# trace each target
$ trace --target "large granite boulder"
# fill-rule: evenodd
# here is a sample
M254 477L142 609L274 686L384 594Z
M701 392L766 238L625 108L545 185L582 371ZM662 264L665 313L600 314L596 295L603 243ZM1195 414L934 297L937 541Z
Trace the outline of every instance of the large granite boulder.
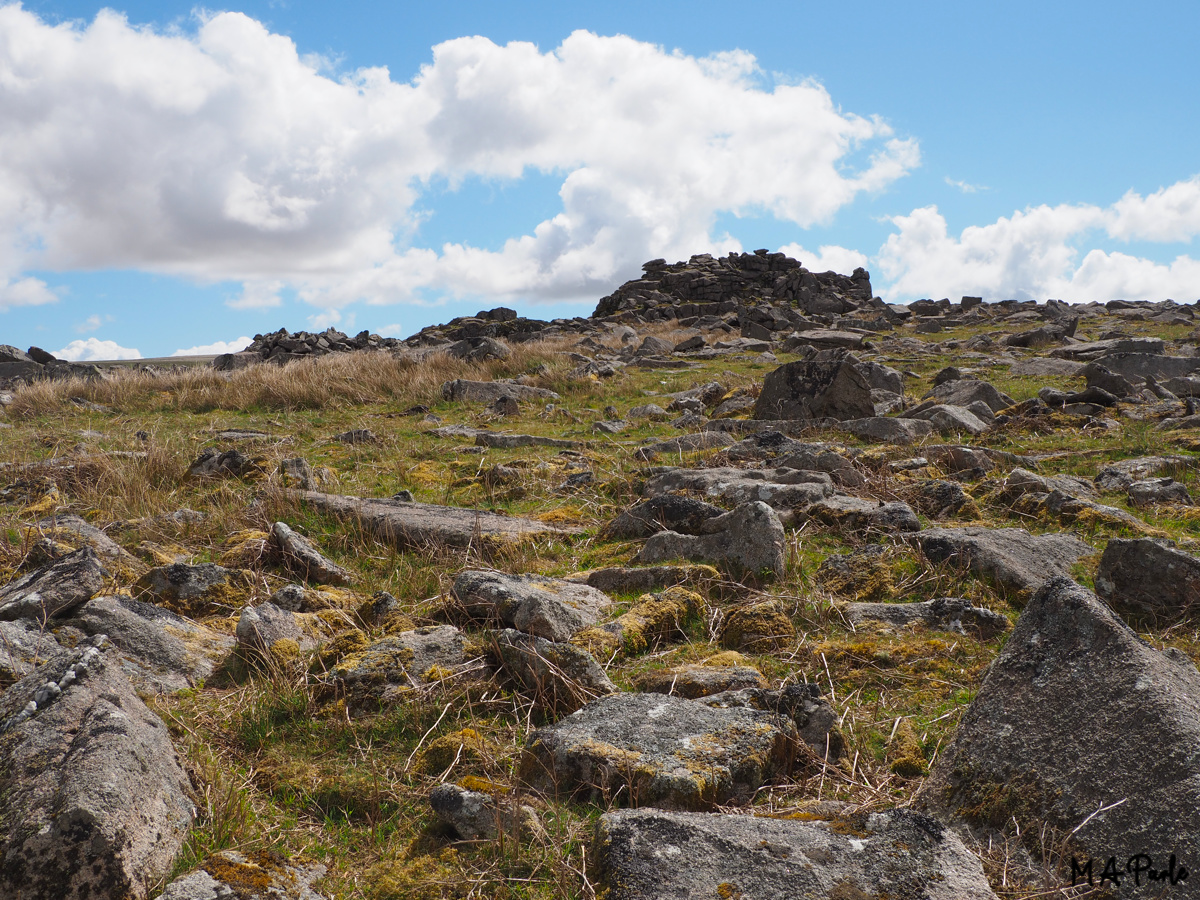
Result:
M43 622L52 617L65 614L85 603L103 588L104 572L96 553L90 546L86 546L0 587L0 620L29 619Z
M791 770L798 738L794 725L774 713L745 708L714 709L699 702L660 694L614 694L595 701L555 724L533 731L527 743L521 769L523 780L535 788L561 795L591 795L615 803L668 808L707 809L715 805L747 801L762 784Z
M996 529L980 527L926 529L914 535L926 557L934 563L948 562L966 565L976 575L992 579L998 586L1020 597L1033 592L1047 579L1059 575L1069 575L1071 567L1081 558L1094 552L1091 547L1072 535L1063 533L1032 535L1023 529Z
M669 531L656 533L648 539L634 561L641 564L649 564L678 559L693 559L733 565L754 574L765 572L779 577L784 572L784 529L776 512L764 502L755 501L743 504L730 512L704 522L704 534L696 536L684 535Z
M907 810L892 810L843 819L799 821L761 817L638 809L613 811L600 818L595 849L600 880L608 900L691 900L697 898L768 898L775 900L868 900L872 898L911 898L915 900L995 900L979 861L951 831L927 816Z
M468 570L457 576L451 593L468 612L481 618L498 621L519 631L538 636L554 642L564 642L582 628L596 624L611 606L611 599L601 591L587 585L533 574L510 575L494 571Z
M1047 830L1065 837L1066 855L1096 862L1095 877L1111 856L1118 860L1121 897L1163 897L1164 884L1133 881L1130 859L1142 854L1157 871L1167 869L1171 855L1186 866L1200 857L1200 672L1181 651L1155 651L1089 591L1064 577L1045 582L1028 604L962 720L951 744L941 753L917 800L937 816L985 830L1017 828L1031 845ZM1195 887L1186 884L1164 896L1196 896Z
M1170 542L1146 538L1136 539L1121 539L1113 538L1105 547L1095 579L1096 593L1119 613L1141 621L1152 621L1160 625L1170 624L1200 611L1200 559L1178 549Z
M754 409L754 418L772 420L833 418L839 420L860 419L875 416L875 410L870 381L859 365L857 359L842 349L815 352L808 358L783 365L767 375Z
M151 569L138 580L134 587L135 593L143 600L157 604L181 615L196 617L218 614L228 615L244 606L255 578L250 571L226 568L212 563L193 565L177 563Z
M163 722L144 705L107 652L90 643L56 655L0 696L0 847L0 896L19 898L61 898L65 900L141 900L168 871L182 844L194 813L188 778L180 766Z
M599 697L614 693L618 690L595 660L586 650L571 644L554 642L512 629L504 629L495 637L495 646L504 668L533 698L539 708L557 713L570 713Z
M63 624L63 631L73 629L88 636L107 635L127 676L137 689L144 693L170 692L194 687L208 678L233 647L234 639L158 606L122 596L96 597L78 609Z

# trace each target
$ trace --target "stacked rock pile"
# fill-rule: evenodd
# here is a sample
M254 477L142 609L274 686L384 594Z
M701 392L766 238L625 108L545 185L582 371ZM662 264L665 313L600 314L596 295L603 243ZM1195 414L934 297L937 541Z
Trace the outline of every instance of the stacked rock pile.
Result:
M37 347L30 347L28 351L24 352L10 345L0 345L0 387L11 387L41 380L66 378L74 376L95 377L99 375L99 371L95 366L75 363L58 359L48 352Z

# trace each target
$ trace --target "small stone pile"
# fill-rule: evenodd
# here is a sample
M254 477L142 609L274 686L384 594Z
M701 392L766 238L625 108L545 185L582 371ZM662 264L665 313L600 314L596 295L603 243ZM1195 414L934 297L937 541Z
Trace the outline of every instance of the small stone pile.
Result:
M333 353L359 350L396 349L402 347L401 341L393 338L385 338L365 330L351 337L331 327L323 332L315 333L304 331L292 333L283 328L268 334L256 334L252 343L242 351L219 355L213 362L213 368L224 371L234 370L259 361L272 361L280 364L296 359L321 356Z
M88 377L99 377L99 368L91 365L80 364L58 359L48 352L37 347L30 347L26 353L10 345L0 345L0 387L7 388L43 380L56 380L75 376Z

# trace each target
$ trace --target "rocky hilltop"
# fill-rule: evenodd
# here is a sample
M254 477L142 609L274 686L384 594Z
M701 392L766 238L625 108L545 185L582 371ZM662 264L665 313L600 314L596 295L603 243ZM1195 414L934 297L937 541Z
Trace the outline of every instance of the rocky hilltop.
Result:
M1200 436L1200 331L1196 304L922 301L899 307L873 297L868 273L811 273L786 256L762 252L648 265L585 318L539 321L499 307L406 338L276 331L204 368L83 370L6 348L0 436L0 897L193 900L495 898L1147 898L1200 896L1200 631Z

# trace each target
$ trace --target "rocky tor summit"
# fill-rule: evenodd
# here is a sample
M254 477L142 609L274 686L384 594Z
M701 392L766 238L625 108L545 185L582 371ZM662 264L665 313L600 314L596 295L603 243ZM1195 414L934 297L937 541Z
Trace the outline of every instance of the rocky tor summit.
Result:
M1200 447L1200 308L1194 303L923 300L896 306L874 296L868 273L813 273L783 254L760 252L650 263L584 317L538 321L498 307L405 338L277 331L204 365L76 367L35 348L0 350L0 896L19 898L621 898L1200 897L1197 736L1200 701L1200 516L1194 503Z

